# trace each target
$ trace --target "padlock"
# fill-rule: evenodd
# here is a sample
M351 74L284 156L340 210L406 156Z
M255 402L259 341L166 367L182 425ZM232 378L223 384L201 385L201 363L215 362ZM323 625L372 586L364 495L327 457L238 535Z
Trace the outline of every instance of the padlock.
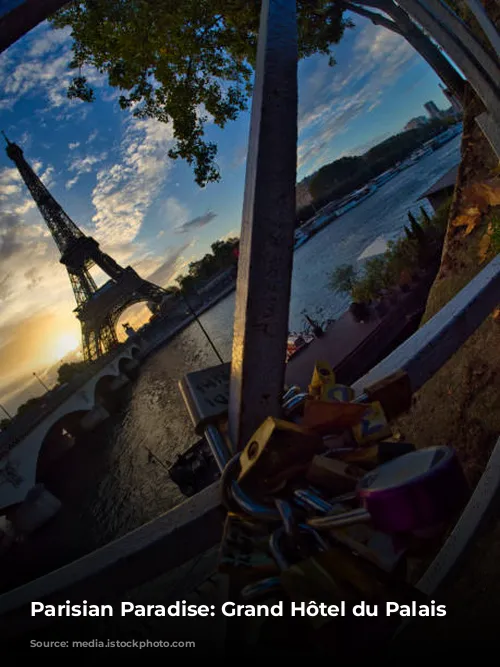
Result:
M353 436L358 444L362 445L386 439L392 435L391 429L387 421L381 403L377 401L365 406L365 411L360 421L352 427Z
M308 399L305 403L302 425L315 431L324 436L333 433L355 426L363 419L367 411L367 405L359 404L352 402L335 402L320 400Z
M408 374L404 371L400 370L364 388L364 392L369 402L380 402L383 408L387 420L391 421L408 410L411 406L412 392L410 380Z
M329 495L340 494L355 490L361 478L364 476L365 472L354 465L325 456L316 455L311 462L308 468L306 475L307 481L320 487L329 492Z
M364 522L344 527L339 527L326 533L327 537L335 543L339 543L348 548L353 552L379 567L386 572L391 573L405 565L405 556L408 550L409 539L401 536L393 536L377 530L369 523ZM328 501L317 492L310 489L299 489L294 491L295 501L299 500L303 507L320 515L339 516L344 515L352 509L348 504L357 499L357 494L345 494L334 498Z
M416 450L412 443L383 441L371 446L353 448L351 451L342 452L341 450L337 452L337 456L347 463L352 463L369 470L373 469L398 457Z
M308 388L309 393L312 397L327 401L326 397L329 389L332 389L336 383L335 374L329 363L325 361L316 361L312 377L311 382Z
M469 493L467 483L455 452L450 447L435 447L419 450L406 454L383 465L368 473L361 479L357 489L360 507L336 515L308 518L307 524L318 530L325 531L362 522L371 522L377 529L390 534L424 534L420 531L434 530L452 517L463 505Z
M262 424L253 435L249 442L241 454L240 460L241 470L238 481L242 489L256 496L264 496L276 490L290 477L302 471L315 454L324 450L323 442L320 435L311 430L290 422L269 417Z
M332 401L336 401L349 402L355 399L355 393L353 389L346 385L339 384L335 384L327 387L322 391L321 400Z

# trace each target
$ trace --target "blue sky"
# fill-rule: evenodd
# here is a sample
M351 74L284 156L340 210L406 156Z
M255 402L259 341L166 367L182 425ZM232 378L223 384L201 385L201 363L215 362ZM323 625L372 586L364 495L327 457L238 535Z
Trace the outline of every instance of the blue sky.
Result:
M43 23L0 56L0 125L12 140L20 144L29 160L74 221L99 241L104 250L124 264L132 264L142 275L166 286L193 260L205 254L214 240L239 233L249 124L249 111L222 131L211 124L206 137L218 143L222 182L199 189L188 166L180 161L171 161L166 154L172 145L171 127L151 120L140 121L118 108L118 92L108 87L104 78L94 72L87 73L96 90L97 100L93 105L66 98L65 92L72 73L68 69L71 38L67 31L55 31ZM299 64L299 125L298 180L326 163L344 155L360 153L391 134L400 131L410 118L424 113L423 103L432 99L441 107L448 107L433 72L402 38L357 16L355 26L335 49L337 64L332 70L324 57L313 57ZM58 262L57 250L15 169L4 153L0 153L0 375L5 379L0 389L10 395L17 384L16 377L54 362L70 340L79 340L79 328L73 312L74 301L65 269Z

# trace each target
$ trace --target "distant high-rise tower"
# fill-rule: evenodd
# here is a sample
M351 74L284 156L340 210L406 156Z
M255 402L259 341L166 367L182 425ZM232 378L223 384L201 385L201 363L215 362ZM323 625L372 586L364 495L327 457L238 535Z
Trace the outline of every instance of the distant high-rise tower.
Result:
M443 114L442 113L438 108L436 104L432 101L430 101L426 103L425 102L424 107L428 113L431 119L441 119Z
M43 184L25 159L21 148L8 140L4 133L7 144L6 153L16 165L51 233L61 253L60 262L66 266L77 304L75 312L81 323L83 351L85 360L94 360L108 353L118 344L116 326L118 319L124 310L132 304L144 301L160 305L167 293L160 287L141 278L131 266L123 268L108 255L101 251L97 242L91 237L85 235L69 217ZM110 279L99 289L89 271L93 265L97 265Z
M460 101L457 96L440 84L439 84L444 96L447 98L451 105L455 114L455 115L459 116L463 114L463 107Z

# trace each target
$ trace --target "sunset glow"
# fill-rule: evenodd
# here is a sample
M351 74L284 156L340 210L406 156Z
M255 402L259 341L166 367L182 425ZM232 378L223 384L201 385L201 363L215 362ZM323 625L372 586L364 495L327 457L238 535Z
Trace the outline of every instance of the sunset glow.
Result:
M61 359L70 352L74 351L80 344L80 340L75 334L71 333L62 333L55 338L54 344L53 351L53 355L54 362Z

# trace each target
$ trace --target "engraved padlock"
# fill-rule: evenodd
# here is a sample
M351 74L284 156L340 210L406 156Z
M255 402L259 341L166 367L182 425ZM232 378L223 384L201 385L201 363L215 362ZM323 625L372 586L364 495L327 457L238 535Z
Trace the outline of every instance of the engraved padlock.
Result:
M241 471L237 480L242 489L258 497L262 497L277 490L292 477L305 469L315 454L324 450L323 440L320 435L311 430L290 422L269 417L261 425L253 435L241 454L240 461Z

